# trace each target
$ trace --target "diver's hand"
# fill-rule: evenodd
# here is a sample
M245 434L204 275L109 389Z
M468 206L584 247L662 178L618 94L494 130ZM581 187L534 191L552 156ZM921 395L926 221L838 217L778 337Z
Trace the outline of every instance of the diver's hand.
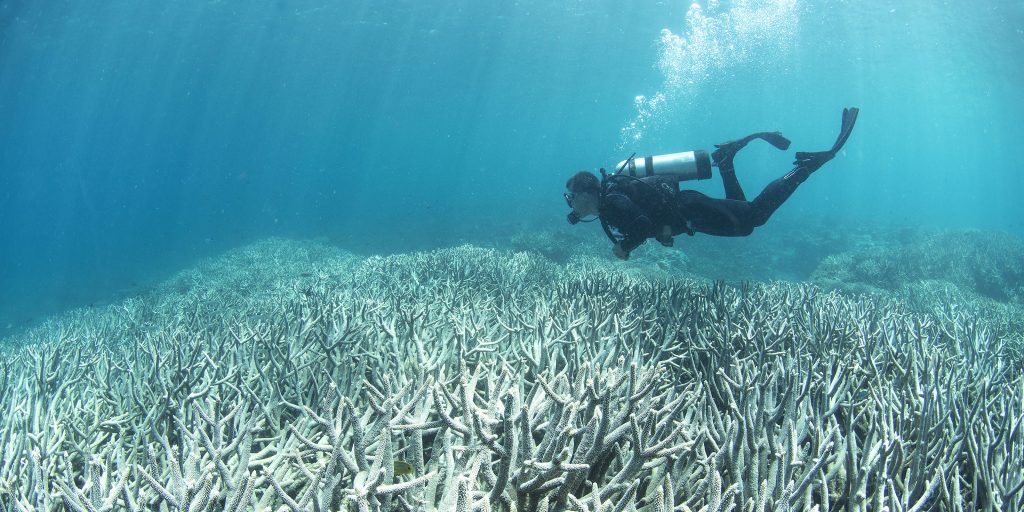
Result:
M622 247L621 243L615 243L613 246L613 254L618 258L622 260L628 260L629 256L629 253L625 251Z

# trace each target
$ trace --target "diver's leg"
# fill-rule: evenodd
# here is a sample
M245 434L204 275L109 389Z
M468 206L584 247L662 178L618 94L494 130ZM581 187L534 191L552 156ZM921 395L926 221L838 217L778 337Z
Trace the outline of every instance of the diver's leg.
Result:
M798 152L794 168L784 176L772 182L751 202L751 215L748 220L755 227L765 224L775 210L787 200L801 183L805 181L810 175L835 156L845 143L851 133L858 114L858 108L844 109L842 121L841 131L831 150L820 152Z
M732 157L731 156L718 164L720 174L723 184L726 198L741 201L746 201L745 195L739 183L735 173Z
M778 132L758 132L739 139L716 145L716 150L711 154L715 165L719 168L723 182L726 198L739 201L746 201L745 195L735 175L735 169L733 163L733 159L736 153L751 141L759 138L768 142L777 148L783 150L788 149L790 141Z
M680 216L677 222L673 223L674 233L678 234L685 231L706 233L711 235L732 237L749 235L753 228L748 220L751 216L751 202L712 198L693 190L684 190L679 193L677 203Z
M752 228L765 224L770 217L792 194L802 182L806 180L810 173L806 168L798 166L784 176L769 183L755 199L749 203L751 207L749 216L746 220Z

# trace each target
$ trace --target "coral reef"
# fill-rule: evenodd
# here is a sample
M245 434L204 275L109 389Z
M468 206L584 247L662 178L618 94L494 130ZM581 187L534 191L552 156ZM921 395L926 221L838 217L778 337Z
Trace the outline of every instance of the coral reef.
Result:
M535 252L557 263L565 263L575 256L606 253L610 256L610 246L602 233L598 238L594 233L571 226L566 226L558 228L547 226L539 227L535 226L529 229L516 229L508 230L511 234L492 240L491 245L497 248L528 252Z
M650 277L595 259L572 258L564 267L538 255L468 247L362 259L316 244L272 240L244 248L183 274L144 296L97 311L79 311L49 321L0 354L0 511L29 510L519 511L928 510L1020 509L1024 504L1024 361L1022 333L980 323L969 311L950 305L937 314L917 313L893 298L825 292L814 286L777 283L740 286Z
M1024 241L1011 235L973 230L929 232L912 235L902 243L860 248L830 256L821 263L812 276L815 281L863 285L893 291L922 281L937 280L945 281L965 291L997 301L1024 304Z

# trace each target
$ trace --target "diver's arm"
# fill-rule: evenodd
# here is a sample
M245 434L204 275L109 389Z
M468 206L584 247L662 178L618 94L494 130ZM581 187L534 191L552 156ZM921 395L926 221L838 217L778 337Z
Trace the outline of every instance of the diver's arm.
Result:
M618 245L619 249L616 249L616 256L624 259L628 258L629 253L653 235L654 229L653 223L643 210L639 207L625 194L615 193L606 196L606 202L610 210L614 213L612 223L624 237ZM626 256L620 255L619 251Z

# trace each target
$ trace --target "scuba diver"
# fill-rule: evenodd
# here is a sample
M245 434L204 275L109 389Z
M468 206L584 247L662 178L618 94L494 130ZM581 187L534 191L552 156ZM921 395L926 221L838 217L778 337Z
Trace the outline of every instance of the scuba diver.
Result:
M637 159L633 155L618 164L616 172L610 174L601 168L601 179L589 171L581 171L567 180L565 198L572 211L568 215L569 224L599 220L606 234L613 244L613 253L620 259L628 259L630 252L651 237L665 246L673 246L673 236L685 233L691 236L698 232L718 236L747 236L757 227L766 223L769 218L809 176L834 157L843 146L853 129L859 111L856 107L843 110L841 129L838 138L830 150L818 152L797 152L793 170L767 185L755 199L748 202L736 177L733 160L736 153L754 139L761 139L781 150L787 150L791 142L778 132L761 132L717 145L710 159L706 152L701 150ZM694 179L707 179L711 177L712 160L719 169L725 190L726 199L713 198L694 190L679 190L679 181Z

